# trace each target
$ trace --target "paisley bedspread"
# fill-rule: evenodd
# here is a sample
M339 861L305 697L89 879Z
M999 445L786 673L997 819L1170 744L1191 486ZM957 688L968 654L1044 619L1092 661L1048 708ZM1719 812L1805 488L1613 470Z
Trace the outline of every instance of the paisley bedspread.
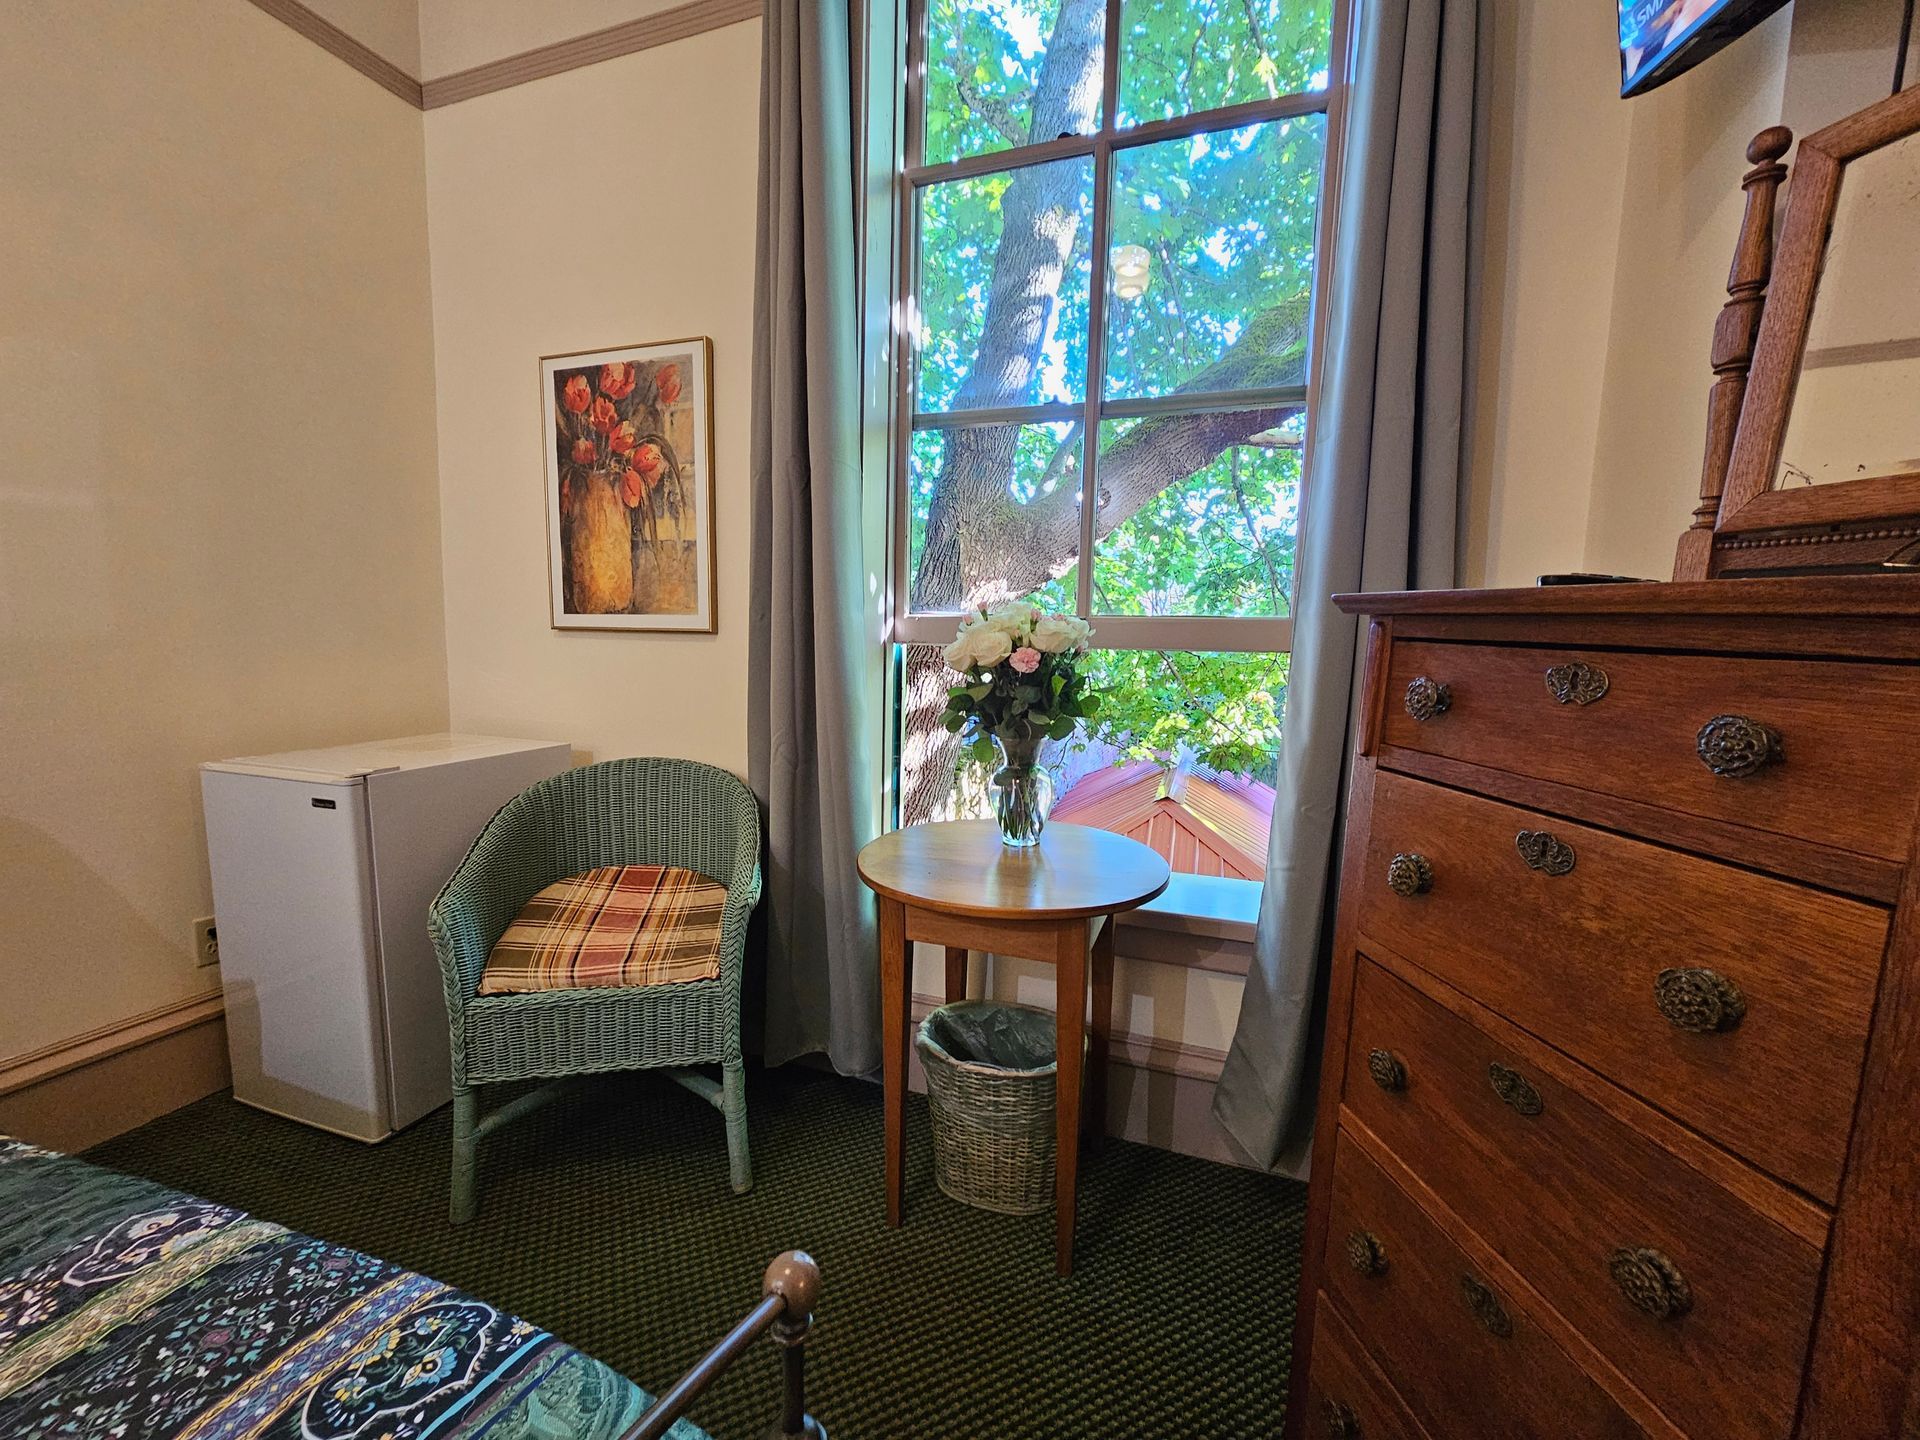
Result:
M479 1440L613 1440L649 1403L642 1391L604 1365L484 1301L392 1265L143 1181L0 1137L0 1440L177 1437L181 1440ZM704 1440L700 1432L682 1421L670 1440Z

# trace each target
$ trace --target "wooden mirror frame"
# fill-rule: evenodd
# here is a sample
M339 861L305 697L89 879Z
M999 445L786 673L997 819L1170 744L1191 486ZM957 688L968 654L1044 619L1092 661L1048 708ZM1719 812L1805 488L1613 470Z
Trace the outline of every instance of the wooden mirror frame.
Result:
M1880 477L1786 490L1773 489L1807 340L1817 288L1847 163L1920 131L1920 88L1893 95L1805 138L1795 154L1785 219L1770 280L1761 271L1765 302L1730 457L1705 560L1707 576L1874 569L1920 545L1920 475ZM1687 561L1688 541L1683 539L1675 578Z

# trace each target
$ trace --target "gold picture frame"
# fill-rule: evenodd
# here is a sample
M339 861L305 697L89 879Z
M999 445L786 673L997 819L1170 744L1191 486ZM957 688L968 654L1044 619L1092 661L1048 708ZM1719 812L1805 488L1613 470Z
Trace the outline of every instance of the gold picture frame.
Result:
M717 630L716 545L711 338L700 336L543 356L540 361L551 624L554 629L713 634Z

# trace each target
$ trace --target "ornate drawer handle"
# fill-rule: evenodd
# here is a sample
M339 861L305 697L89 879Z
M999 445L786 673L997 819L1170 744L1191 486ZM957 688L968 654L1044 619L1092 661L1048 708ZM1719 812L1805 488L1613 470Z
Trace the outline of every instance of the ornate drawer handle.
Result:
M1358 1416L1352 1407L1338 1400L1328 1399L1325 1403L1324 1413L1327 1433L1331 1440L1362 1440L1362 1429Z
M1491 1288L1469 1273L1461 1276L1460 1286L1463 1299L1474 1316L1488 1332L1500 1338L1509 1338L1512 1333L1512 1322L1500 1299Z
M1579 662L1569 662L1549 667L1545 673L1546 687L1555 700L1562 704L1590 705L1604 697L1609 687L1609 677L1603 668Z
M1407 1083L1407 1072L1405 1064L1389 1050L1376 1047L1369 1052L1367 1064L1370 1076L1381 1089L1390 1092L1404 1091Z
M1696 750L1700 759L1714 775L1725 778L1744 778L1784 759L1781 734L1770 727L1745 716L1728 714L1715 717L1706 722L1697 733Z
M1661 1013L1675 1028L1697 1034L1711 1034L1732 1030L1740 1024L1746 1012L1745 997L1737 984L1711 968L1670 968L1659 971L1654 983L1655 1004Z
M1403 702L1406 713L1416 721L1424 722L1448 711L1451 704L1451 686L1422 675L1414 678L1408 685Z
M1387 871L1387 885L1397 895L1407 898L1426 893L1432 887L1433 873L1431 864L1424 855L1410 852L1399 852L1391 858Z
M1546 831L1520 830L1516 836L1516 848L1523 861L1530 869L1551 876L1563 876L1574 868L1576 857L1573 847Z
M1384 1273L1389 1266L1385 1248L1377 1237L1367 1230L1357 1230L1348 1236L1346 1242L1346 1254L1349 1265L1355 1272L1364 1276L1374 1276Z
M1498 1098L1519 1114L1531 1117L1542 1113L1543 1103L1537 1089L1518 1071L1497 1061L1488 1065L1489 1081Z
M1673 1262L1660 1251L1646 1246L1616 1249L1607 1261L1610 1275L1627 1300L1642 1312L1657 1319L1677 1318L1691 1310L1693 1297L1690 1287Z

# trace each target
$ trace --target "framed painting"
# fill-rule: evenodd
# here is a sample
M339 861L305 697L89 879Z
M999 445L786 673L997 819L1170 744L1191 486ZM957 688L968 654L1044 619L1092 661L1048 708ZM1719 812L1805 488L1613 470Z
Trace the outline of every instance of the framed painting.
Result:
M714 632L714 496L712 450L711 340L698 337L541 358L552 626L559 629Z

